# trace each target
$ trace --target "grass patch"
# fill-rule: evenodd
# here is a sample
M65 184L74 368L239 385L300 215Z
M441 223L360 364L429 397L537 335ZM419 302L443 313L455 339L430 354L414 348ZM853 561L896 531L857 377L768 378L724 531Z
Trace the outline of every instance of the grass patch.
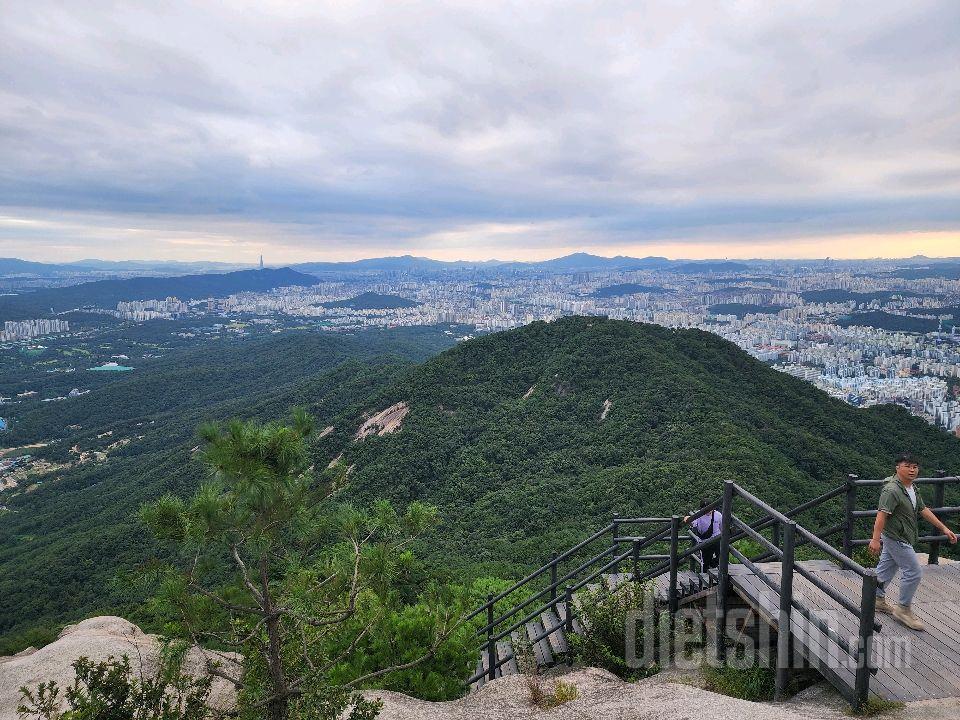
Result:
M547 689L544 681L540 674L540 669L535 660L532 647L525 637L514 642L514 652L520 672L523 677L529 693L531 704L540 709L550 709L571 701L578 697L577 688L572 684L559 679L554 680L552 689Z
M713 666L708 664L704 666L703 673L707 689L713 692L740 699L752 701L768 701L773 699L775 686L775 673L773 669L756 666L743 668L730 665Z
M905 707L905 703L897 701L888 700L874 696L870 696L863 708L858 711L851 707L846 710L844 714L855 717L871 717L899 710Z
M578 689L572 684L559 679L555 680L552 690L546 690L540 680L534 676L527 676L527 683L530 691L532 703L541 709L550 709L574 700L578 697Z

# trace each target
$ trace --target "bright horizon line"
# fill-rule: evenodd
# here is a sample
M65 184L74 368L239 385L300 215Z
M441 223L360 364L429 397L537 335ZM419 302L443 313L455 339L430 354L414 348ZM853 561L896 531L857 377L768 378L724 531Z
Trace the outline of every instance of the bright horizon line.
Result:
M361 261L408 258L448 263L464 263L533 264L561 259L580 254L610 260L619 257L641 260L651 258L662 258L671 262L712 262L735 261L753 262L834 260L839 261L887 261L917 259L940 260L960 260L960 255L931 255L920 252L899 256L883 255L842 256L825 255L767 256L758 255L674 256L655 254L632 254L623 252L604 254L587 250L575 250L559 254L547 254L535 259L469 258L457 257L450 259L411 252L391 254L356 255L352 257L291 259L283 262L270 262L264 252L264 267L275 268L292 265L315 263L349 264ZM0 258L54 265L77 265L86 262L162 264L216 264L242 266L259 266L259 259L230 261L199 258L185 259L137 257L118 259L90 256L74 260L51 260L20 255L1 257Z

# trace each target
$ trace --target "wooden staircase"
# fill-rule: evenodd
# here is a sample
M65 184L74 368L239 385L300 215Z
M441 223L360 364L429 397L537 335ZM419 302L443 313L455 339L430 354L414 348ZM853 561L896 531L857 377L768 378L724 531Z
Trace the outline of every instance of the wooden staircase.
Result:
M960 564L937 567L943 535L922 535L918 542L930 544L929 565L924 572L929 598L916 601L924 622L937 631L914 638L891 618L875 618L876 572L853 559L854 550L870 541L858 536L876 514L875 501L870 509L857 509L857 492L864 487L882 486L887 480L865 480L850 474L845 483L782 513L733 481L724 481L722 497L685 517L614 517L612 522L496 595L466 617L469 623L485 613L486 619L476 630L480 643L475 673L464 682L475 691L491 680L522 671L515 653L520 646L530 647L530 662L542 669L573 660L573 639L585 631L581 602L584 590L614 591L630 583L641 584L656 612L675 613L684 605L714 597L714 612L708 623L717 662L724 662L745 617L729 614L734 603L776 631L776 651L769 655L776 669L775 698L785 700L797 650L806 664L819 670L859 712L866 707L871 694L891 701L960 696L960 631ZM915 485L929 487L935 498L927 504L937 516L960 515L960 505L946 502L946 486L960 486L960 478L938 471L936 478L916 478ZM687 524L716 510L721 513L721 535L704 540L690 532ZM822 506L820 517L842 517L840 524L814 530L798 523L796 517ZM917 655L890 666L886 656L909 641L919 643ZM703 552L716 550L720 568L696 572Z
M564 602L558 602L554 609L545 610L538 617L525 624L523 631L517 630L511 634L511 640L501 640L496 643L497 661L509 658L495 670L495 678L519 674L520 669L513 649L522 642L531 648L531 658L538 668L548 668L572 659L572 649L566 628L566 608ZM684 570L677 573L678 598L681 604L691 600L702 593L712 591L719 577L715 568L706 572ZM590 583L585 587L592 592L602 587L612 592L634 580L631 573L609 573L601 576L601 582ZM659 610L665 608L669 601L669 574L665 573L656 577L651 583L654 599ZM471 685L471 690L476 691L487 682L489 665L486 651L481 651L476 667L475 674L485 673ZM572 623L574 635L582 634L583 630L580 620L574 617ZM542 638L545 629L559 627L555 631ZM578 607L578 594L573 595L573 606Z

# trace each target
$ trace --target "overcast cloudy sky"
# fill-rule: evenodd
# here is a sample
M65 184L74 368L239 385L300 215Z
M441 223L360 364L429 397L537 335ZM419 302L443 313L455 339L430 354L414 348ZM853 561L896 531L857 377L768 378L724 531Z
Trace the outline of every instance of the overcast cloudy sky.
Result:
M0 3L0 255L44 260L154 258L253 261L262 251L269 263L410 253L442 258L540 259L576 251L681 257L835 257L960 255L960 3L955 0L755 2L494 2L121 2L6 0Z

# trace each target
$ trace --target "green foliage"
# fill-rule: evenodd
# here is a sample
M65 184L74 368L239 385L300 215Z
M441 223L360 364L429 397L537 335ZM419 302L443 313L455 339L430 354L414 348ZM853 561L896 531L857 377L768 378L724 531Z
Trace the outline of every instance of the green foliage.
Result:
M28 647L42 647L54 641L62 629L61 625L55 626L36 626L18 633L8 635L0 638L0 656L15 654Z
M578 696L577 688L571 683L567 683L560 679L557 679L554 688L554 694L555 702L550 706L557 706L576 699Z
M459 622L468 596L428 586L413 605L403 602L404 581L419 570L407 545L437 523L435 508L413 501L402 514L387 501L377 501L366 511L332 501L330 484L313 477L308 441L315 422L299 408L286 424L235 420L225 426L205 425L199 431L206 444L201 455L212 475L188 503L169 495L143 508L142 519L159 536L180 546L184 562L158 573L160 593L155 604L158 614L170 617L170 633L240 651L244 658L243 669L228 668L223 671L239 687L242 715L283 720L299 712L311 717L338 718L348 708L360 718L373 707L351 694L353 689L388 682L399 688L436 697L449 697L468 658L470 628Z
M543 710L551 709L572 701L578 697L578 691L576 686L561 679L556 679L551 683L552 687L547 688L544 681L539 676L527 674L525 678L532 705Z
M439 328L418 328L399 331L372 331L351 336L312 333L242 341L217 340L217 347L163 349L164 358L134 373L108 377L89 372L97 386L90 394L61 403L37 403L34 409L19 409L14 431L4 436L5 446L57 439L58 443L31 452L58 462L76 462L70 447L99 448L122 436L136 439L110 456L108 461L83 464L57 474L59 479L15 498L3 492L3 503L13 511L0 514L0 627L0 655L51 642L62 624L95 615L122 615L148 630L161 629L145 611L145 589L132 581L131 573L167 551L144 530L137 517L138 508L168 493L182 498L191 496L204 481L203 467L192 449L197 446L196 427L205 421L233 417L279 418L292 404L307 406L324 426L336 423L341 413L357 413L360 399L395 381L408 363L399 356L420 360L454 341ZM189 329L172 322L154 321L109 336L115 350L135 354L122 343L168 343L172 331ZM46 394L64 394L77 384L76 373L43 375L44 382L57 378L72 384L51 387ZM22 371L11 374L2 395L23 387ZM341 428L317 444L347 441ZM0 362L0 389L8 369ZM100 440L96 436L109 430L114 436Z
M858 710L851 708L846 709L845 714L855 717L872 717L901 710L905 707L905 703L897 701L886 700L877 696L870 696L864 706Z
M468 572L515 577L547 561L551 550L564 550L606 523L614 512L625 516L661 515L691 510L701 496L718 497L723 480L734 480L781 508L789 508L839 485L849 471L867 478L890 475L892 458L899 448L913 447L928 467L960 468L960 441L893 405L859 409L831 398L807 383L771 369L713 334L595 318L563 318L465 342L414 369L406 380L368 401L365 411L382 409L404 399L412 407L401 432L356 443L330 443L324 458L343 452L343 463L354 466L347 494L364 500L385 497L399 503L419 498L437 505L445 521L424 553L427 559ZM803 524L814 529L834 525L843 505L839 498L803 516ZM599 421L605 399L613 403L606 419ZM749 508L739 502L735 510L749 518Z
M161 667L155 676L144 676L140 673L134 674L127 655L118 660L112 657L102 662L94 662L85 657L78 658L72 665L76 675L73 684L67 688L62 699L56 681L41 683L35 691L22 687L18 712L22 717L40 720L204 720L208 715L206 704L210 689L210 678L195 679L181 673L178 659L169 658L161 663ZM64 699L68 709L61 710Z
M572 683L568 683L558 678L548 685L542 677L540 668L535 658L532 646L526 634L522 633L513 640L513 651L518 667L528 691L531 704L539 709L549 709L574 700L578 695L577 689Z
M205 480L193 453L193 427L208 419L278 417L289 405L305 405L331 434L311 440L308 450L319 483L332 484L334 477L320 470L340 454L338 498L362 508L384 498L400 509L417 500L436 506L443 524L415 549L441 585L487 576L518 578L607 523L611 515L659 515L690 510L701 495L717 497L723 480L735 480L780 508L794 506L839 484L848 471L872 478L889 475L891 455L907 447L921 455L926 467L960 471L960 441L891 405L859 410L831 398L804 382L773 370L713 334L595 318L565 318L465 342L419 365L384 360L385 353L420 360L453 341L436 330L346 338L308 334L266 342L254 341L170 355L138 376L112 380L97 393L66 403L48 403L20 417L17 443L56 437L62 442L37 452L67 452L75 442L90 448L100 432L146 436L111 456L109 463L90 463L65 473L62 480L14 499L0 526L0 633L14 633L92 613L119 613L145 623L142 590L125 580L110 582L118 569L129 571L167 551L142 532L134 517L136 508L167 494L189 498ZM411 405L400 432L354 442L354 433L366 417L401 400ZM843 503L838 499L802 517L803 524L814 529L835 525ZM607 398L613 406L602 423L598 417ZM960 504L960 496L950 489L946 504ZM860 507L870 507L865 492Z
M840 327L861 326L873 327L898 332L907 332L924 333L937 331L939 324L938 320L934 319L889 313L882 311L868 311L855 313L841 318L836 322ZM939 311L947 314L949 309ZM952 324L948 321L946 325L951 328Z
M426 587L413 604L401 604L392 599L385 601L371 593L366 594L355 617L345 626L344 631L330 643L329 654L344 657L330 672L330 681L335 684L346 682L384 667L415 662L429 651L438 636L445 632L444 618L464 616L478 604L475 595L460 586L435 586ZM476 623L462 625L446 635L445 640L428 660L374 679L361 687L375 687L404 693L426 700L451 700L463 694L463 680L473 672L476 656ZM366 634L351 653L346 653L346 643L363 628L368 628Z
M742 667L735 665L708 665L703 666L703 671L707 689L728 696L753 701L769 701L774 697L775 671L769 667L751 666Z
M636 628L636 647L641 650L644 645L644 630L647 625L639 620L645 611L651 612L653 599L651 587L647 584L624 583L612 591L603 585L594 589L584 588L577 593L578 617L585 632L569 637L573 651L581 664L606 669L622 678L631 680L645 677L655 672L655 668L631 668L626 661L626 628L631 619ZM638 650L637 656L642 655L642 651Z
M366 292L349 299L324 303L324 307L331 308L350 308L355 310L405 308L418 306L420 303L395 295L387 295L371 292Z
M867 548L861 546L854 550L852 558L862 566L866 568L875 568L879 561L879 556L871 554Z

